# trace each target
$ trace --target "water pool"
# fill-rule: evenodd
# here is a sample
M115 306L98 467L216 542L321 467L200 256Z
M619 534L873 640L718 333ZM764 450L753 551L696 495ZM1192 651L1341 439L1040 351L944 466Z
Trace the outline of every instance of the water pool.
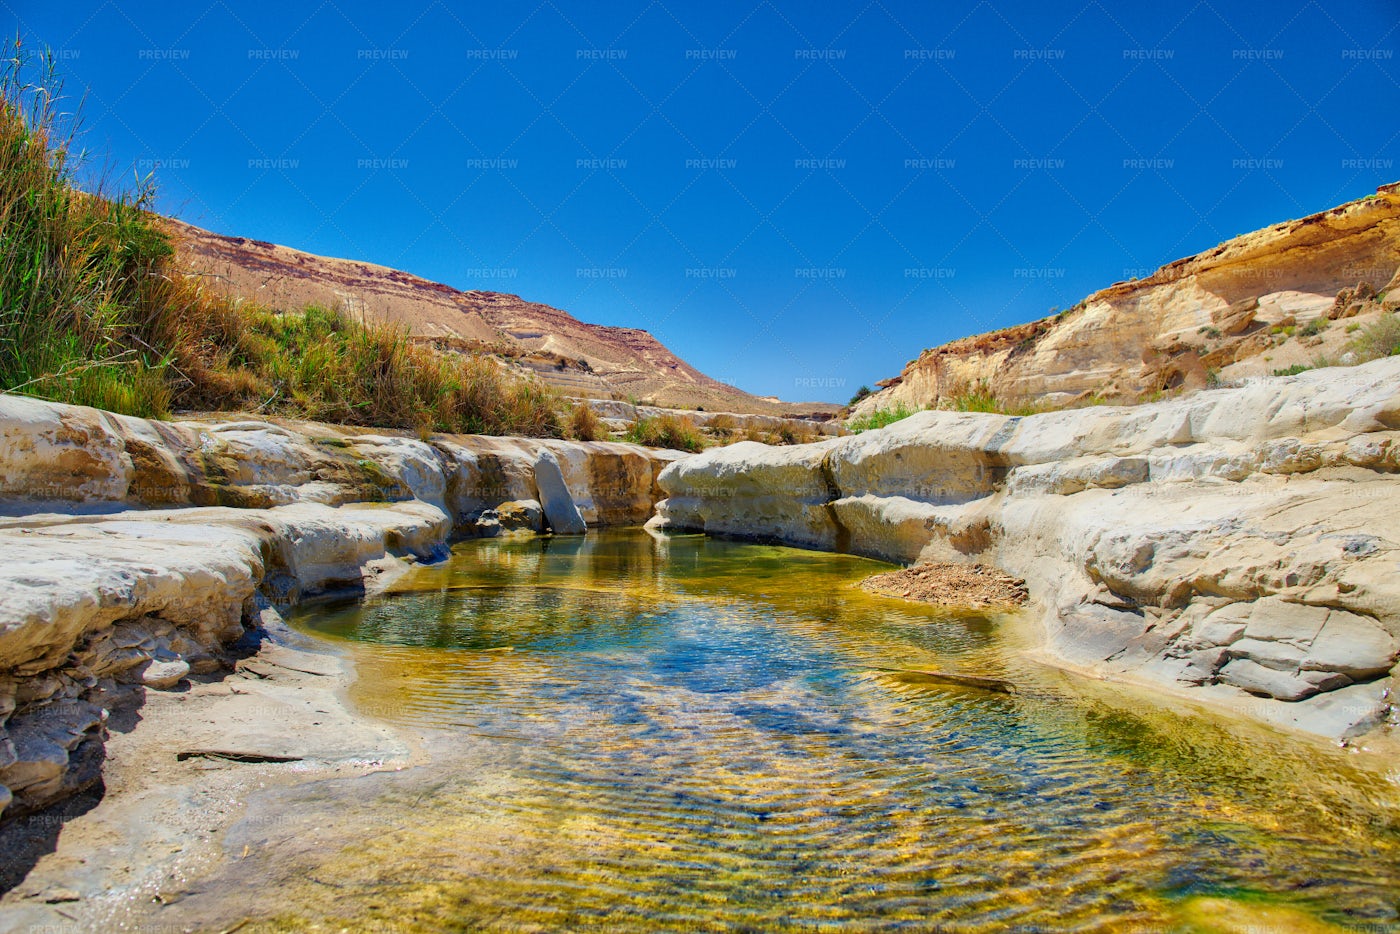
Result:
M417 570L382 598L309 608L294 619L301 631L342 645L359 667L353 698L363 709L432 737L432 764L393 775L315 784L278 803L289 815L256 888L270 927L321 923L394 930L773 930L1020 930L1395 929L1400 885L1395 783L1350 767L1347 755L1298 738L1187 712L1038 664L1025 653L1027 624L1010 617L958 616L860 592L854 582L885 567L866 559L686 536L663 539L630 529L567 539L492 539L459 544L449 562ZM933 669L1003 679L1013 694L929 680L890 669Z

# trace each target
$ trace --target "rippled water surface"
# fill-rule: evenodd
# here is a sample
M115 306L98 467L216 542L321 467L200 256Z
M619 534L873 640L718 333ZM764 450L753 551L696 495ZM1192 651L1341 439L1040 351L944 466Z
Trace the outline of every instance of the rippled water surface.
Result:
M319 608L300 617L298 626L350 647L360 675L352 697L367 710L434 735L430 766L350 784L323 783L298 794L259 885L264 908L291 927L310 919L409 929L838 930L1221 930L1394 929L1400 886L1394 783L1352 769L1345 753L1209 717L1178 714L1108 685L1089 683L1032 663L1020 650L1018 620L956 616L862 593L852 583L883 567L862 559L682 536L661 541L637 530L566 539L474 541L458 547L451 562L418 570L395 593L364 603ZM931 669L1005 679L1014 694L944 683L891 669ZM268 885L277 888L282 908L266 908Z

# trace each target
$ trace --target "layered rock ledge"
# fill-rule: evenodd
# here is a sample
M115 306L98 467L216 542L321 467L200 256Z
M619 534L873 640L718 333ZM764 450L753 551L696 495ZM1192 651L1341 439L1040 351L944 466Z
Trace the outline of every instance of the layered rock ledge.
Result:
M1389 727L1400 621L1400 359L1392 358L1357 367L1323 369L1139 407L1095 407L1024 417L929 411L857 436L780 449L748 441L678 461L659 475L664 493L653 527L781 541L806 547L849 551L899 562L955 561L992 564L1026 580L1044 627L1046 652L1071 665L1230 705L1265 720L1340 739Z
M424 440L367 433L310 423L277 424L248 418L158 422L22 398L0 396L0 639L0 809L8 817L35 810L90 786L99 779L108 713L190 677L229 671L237 652L253 651L269 614L321 593L370 590L409 563L440 556L453 537L637 523L651 516L658 493L656 475L677 454L630 445L441 435Z

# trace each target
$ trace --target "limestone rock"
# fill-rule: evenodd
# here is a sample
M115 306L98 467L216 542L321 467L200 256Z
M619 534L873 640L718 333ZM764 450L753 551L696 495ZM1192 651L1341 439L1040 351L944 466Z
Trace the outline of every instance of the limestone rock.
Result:
M1313 640L1300 667L1306 670L1340 672L1359 680L1377 676L1389 671L1395 663L1399 646L1392 635L1364 616L1333 609L1321 630Z
M502 531L522 531L539 532L544 530L544 510L538 501L530 500L504 502L495 508L495 514Z
M1394 669L1400 644L1400 537L1389 518L1400 513L1400 357L1343 369L1322 369L1132 408L1102 406L1023 417L923 411L877 431L795 447L774 448L750 443L709 450L662 470L655 529L717 532L863 554L899 562L963 561L992 564L1026 580L1053 655L1094 670L1165 683L1201 685L1208 701L1243 692L1267 698L1247 708L1266 719L1333 735L1379 722L1322 699L1376 684ZM1307 705L1289 714L1270 705Z
M182 659L165 660L156 660L147 665L140 675L142 684L149 688L164 690L175 686L190 673L190 665Z
M558 460L552 451L544 449L537 454L534 467L536 481L544 514L552 531L562 535L582 534L587 531L587 526L564 480Z
M660 495L655 476L678 456L624 444L449 436L423 441L305 423L290 427L245 417L164 423L14 396L0 396L0 555L0 638L0 810L13 794L15 808L39 807L98 780L102 759L101 704L119 702L139 685L168 690L190 674L218 672L227 646L276 617L275 611L313 594L378 588L411 561L441 558L452 535L499 533L498 506L512 527L541 528L540 485L549 490L554 529L584 530L582 508L597 524L643 521Z

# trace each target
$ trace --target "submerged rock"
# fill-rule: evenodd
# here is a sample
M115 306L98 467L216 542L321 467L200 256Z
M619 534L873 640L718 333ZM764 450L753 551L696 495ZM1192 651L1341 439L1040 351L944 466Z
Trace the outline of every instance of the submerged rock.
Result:
M1027 594L1024 581L981 564L964 565L947 563L919 564L903 570L872 575L861 582L860 587L869 592L946 606L975 609L999 608L1004 609L1018 607L1026 602Z

